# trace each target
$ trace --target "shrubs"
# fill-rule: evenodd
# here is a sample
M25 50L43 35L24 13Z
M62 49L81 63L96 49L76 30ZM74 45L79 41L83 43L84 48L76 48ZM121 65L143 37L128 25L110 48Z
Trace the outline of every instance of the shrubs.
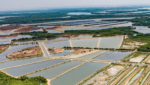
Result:
M24 76L23 76L18 79L16 79L12 77L8 76L1 72L0 73L0 85L42 85L40 84L44 85L48 85L46 84L47 82L46 78L40 76L34 77L28 78L30 77Z
M147 45L140 46L138 49L138 51L150 52L150 44L145 44Z

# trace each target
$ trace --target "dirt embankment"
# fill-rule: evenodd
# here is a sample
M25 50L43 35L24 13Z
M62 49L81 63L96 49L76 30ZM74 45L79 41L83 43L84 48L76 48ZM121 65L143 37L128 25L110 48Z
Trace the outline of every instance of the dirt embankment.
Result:
M9 48L9 45L0 45L0 53L4 51Z
M53 48L48 50L52 51L54 53L60 53L64 51L64 49L62 48Z
M0 28L0 31L5 31L17 29L21 27L25 27L24 26L18 25L8 25L10 26L5 26Z
M76 49L72 51L69 52L74 53L78 53L76 54L80 53L84 53L94 51L94 49Z
M14 31L17 32L32 32L32 30L33 30L42 29L40 28L36 27L38 28L29 27L28 28L24 28Z
M21 50L7 55L8 58L13 59L20 58L31 57L35 57L43 55L42 54L41 49L38 47L28 47L30 48L26 48Z
M0 35L0 38L11 38L18 37L18 35Z

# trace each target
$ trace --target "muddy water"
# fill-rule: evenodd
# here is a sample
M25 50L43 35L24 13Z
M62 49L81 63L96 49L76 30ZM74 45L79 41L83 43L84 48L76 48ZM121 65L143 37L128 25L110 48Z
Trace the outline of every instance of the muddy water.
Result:
M99 48L118 48L120 45L122 41L123 37L108 37L106 38L101 38Z
M64 50L62 53L50 54L52 56L62 56L74 54L75 53L71 53L69 52L73 50Z
M0 63L2 61L9 60L6 56L7 54L15 52L21 50L25 48L37 46L38 45L33 45L29 44L31 45L22 45L12 46L8 49L0 54Z
M93 63L89 62L91 63L87 63L79 67L74 70L67 73L63 75L58 78L57 78L52 81L51 80L51 85L75 85L84 79L89 76L93 73L97 71L99 69L106 65L107 64L101 63Z
M99 38L94 38L92 39L88 39L76 40L72 40L72 43L73 47L86 47L84 48L88 47L92 48L96 48L98 43Z
M50 56L49 55L43 45L43 44L39 42L40 45L44 52L46 56Z
M77 61L72 61L70 62L56 66L45 70L41 71L28 75L28 77L41 76L45 77L46 78L51 79L55 77L68 70L82 63L83 62Z
M84 59L89 59L101 54L102 53L106 51L99 51L101 52L97 52L83 57L80 58Z
M54 65L58 63L64 62L66 60L49 60L51 61L47 61L39 63L28 65L14 68L3 70L6 72L14 76L19 76L30 72L44 68L49 66Z
M114 51L110 51L106 53L95 58L93 59L105 60L118 61L130 54L132 52L124 52Z
M42 57L37 57L24 59L15 60L3 63L0 63L0 69L1 69L14 66L21 65L25 64L39 61L46 60L46 57L45 59L42 55Z
M67 41L63 41L53 42L46 42L44 43L47 48L54 48L52 47L58 48L62 48L66 46L69 46L70 48L70 44L68 40Z

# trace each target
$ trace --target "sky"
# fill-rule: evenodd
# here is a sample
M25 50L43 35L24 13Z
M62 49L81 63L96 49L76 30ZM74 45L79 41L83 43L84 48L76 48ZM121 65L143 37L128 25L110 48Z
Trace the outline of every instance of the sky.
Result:
M0 0L0 11L7 11L22 10L38 9L43 8L54 8L69 7L96 7L101 6L99 7L106 6L120 6L135 5L150 5L150 0Z

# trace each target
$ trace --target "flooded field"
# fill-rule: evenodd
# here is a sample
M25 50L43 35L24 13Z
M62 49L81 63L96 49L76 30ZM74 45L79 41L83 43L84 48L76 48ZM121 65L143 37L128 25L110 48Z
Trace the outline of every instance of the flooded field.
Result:
M73 47L82 47L87 48L85 47L93 48L97 47L98 42L99 38L94 38L92 39L88 39L76 40L72 40L72 43Z
M111 37L101 38L100 41L99 48L115 48L115 49L119 48L122 42L123 38L123 36L118 36L120 37Z
M50 33L62 33L62 32L54 30L47 30L49 34Z
M42 32L44 30L38 29L34 30L31 31L33 32Z
M14 76L19 76L30 72L44 68L58 63L64 62L66 60L51 60L47 61L39 63L28 65L14 68L3 70L6 72Z
M49 39L52 40L65 40L70 38L68 37L57 37L59 38Z
M27 43L38 42L42 42L46 40L38 40L34 41L32 40L30 41L26 41L14 42L16 44Z
M69 52L73 50L64 50L62 53L50 54L52 56L62 56L74 54L74 53Z
M68 15L93 15L91 13L87 12L72 12L68 13Z
M32 38L32 36L28 35L19 35L19 36L12 38L0 38L1 41L11 40L15 39L26 38Z
M82 38L92 38L92 35L80 35L76 37L71 37L71 39Z
M51 81L51 85L75 85L84 79L89 76L93 73L97 71L99 69L106 65L107 64L101 63L87 63L79 67L74 70L67 73L63 75L58 78L55 79Z
M97 52L86 56L80 57L83 59L89 59L99 55L104 52L107 52L105 51L99 51L101 52Z
M89 28L89 27L76 26L71 26L69 27L68 27L60 29L61 31L70 30L81 30Z
M8 42L0 42L0 45L7 44L12 44L11 41L6 41Z
M132 22L128 22L128 23L119 24L107 26L110 27L123 27L132 26Z
M110 51L106 53L95 58L94 59L107 60L114 61L118 61L125 57L131 53L133 52L124 52L114 51Z
M8 49L7 50L0 54L0 63L2 61L9 60L6 56L7 54L15 52L21 50L25 48L37 46L36 44L34 45L24 45L12 46Z
M30 77L41 76L42 76L46 78L51 79L55 77L68 70L82 63L83 62L77 61L73 61L63 64L50 68L46 69L42 71L37 72L26 76Z
M59 41L55 42L44 42L45 46L48 48L54 48L52 47L58 48L62 48L66 46L66 47L69 46L70 48L70 44L69 41Z
M4 69L5 68L14 66L21 65L25 64L39 61L46 60L48 58L44 58L42 55L41 57L37 57L29 58L24 59L14 60L8 62L0 63L0 69Z
M46 56L50 56L49 55L46 50L48 49L45 49L42 43L40 41L39 44L41 47L41 48L44 52Z
M150 33L150 28L149 30L148 26L133 26L137 29L133 30L135 31L146 34L146 33Z
M109 29L113 27L97 27L95 28L89 28L85 30L98 30L105 29Z

